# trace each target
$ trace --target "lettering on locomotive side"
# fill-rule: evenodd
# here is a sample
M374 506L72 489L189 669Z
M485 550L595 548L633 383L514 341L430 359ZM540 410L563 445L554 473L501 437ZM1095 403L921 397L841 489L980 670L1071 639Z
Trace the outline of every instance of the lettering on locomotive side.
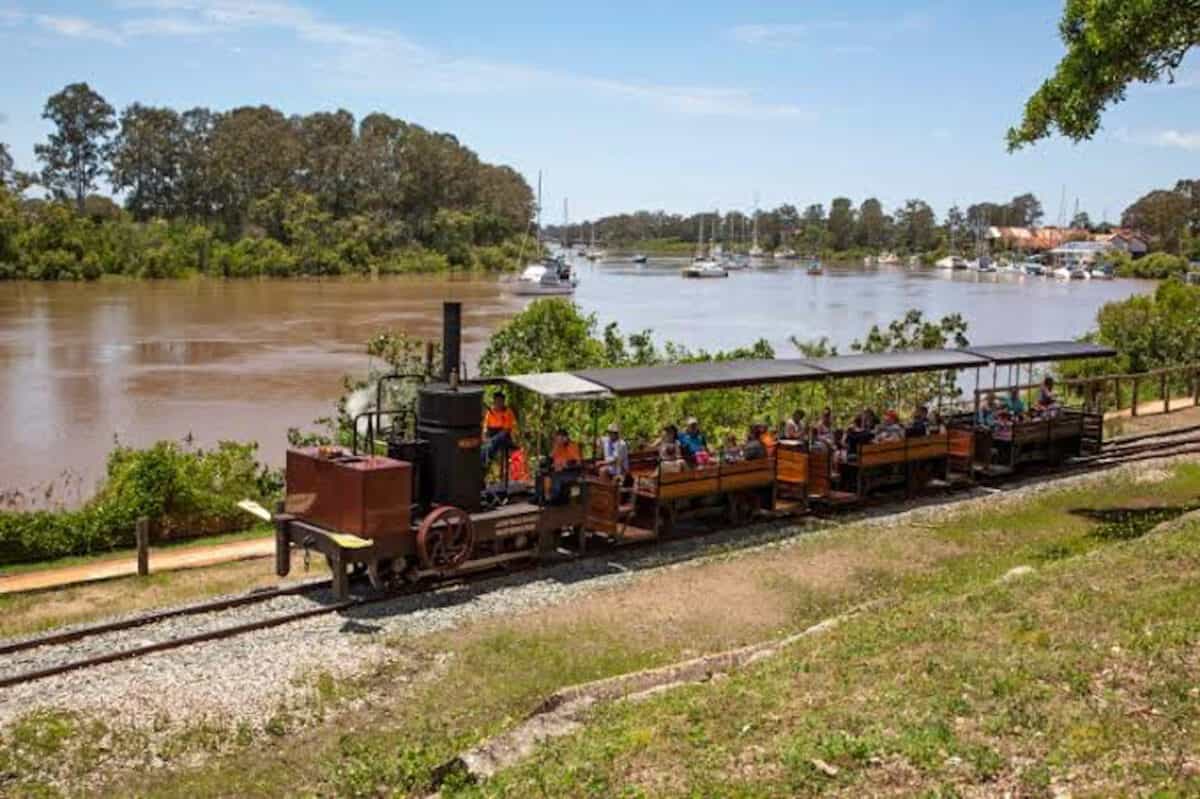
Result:
M512 537L536 532L538 516L534 514L505 520L498 522L494 531L494 537L499 538Z

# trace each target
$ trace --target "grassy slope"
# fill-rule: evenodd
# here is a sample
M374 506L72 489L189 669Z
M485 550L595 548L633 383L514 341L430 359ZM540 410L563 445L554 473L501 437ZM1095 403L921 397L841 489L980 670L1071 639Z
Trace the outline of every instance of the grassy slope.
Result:
M396 642L397 664L358 684L340 685L314 676L313 700L328 720L300 731L282 720L261 734L199 733L172 748L170 772L130 769L107 787L111 793L142 796L264 796L311 793L360 796L421 791L433 766L461 748L512 724L554 688L791 632L868 598L890 597L894 604L753 670L709 686L672 692L648 705L602 709L585 733L547 747L534 760L485 787L488 794L611 796L624 789L654 795L781 795L833 789L851 794L977 787L990 794L1011 783L1036 793L1067 773L1134 784L1189 779L1175 753L1194 744L1194 661L1197 528L1153 539L1130 541L1162 516L1137 512L1131 521L1112 523L1090 512L1118 507L1181 506L1200 495L1200 468L1186 465L1165 481L1141 484L1115 478L1010 504L999 498L969 512L888 528L853 526L801 539L789 546L659 573L560 607L475 624L463 630ZM18 785L36 786L51 773L84 773L96 733L70 716L32 719L18 733L32 742L52 726L54 745L33 756L10 730L0 751ZM1000 587L992 581L1022 563L1039 568L1035 576ZM219 751L205 766L187 768L188 754ZM817 757L839 769L831 778L812 764Z

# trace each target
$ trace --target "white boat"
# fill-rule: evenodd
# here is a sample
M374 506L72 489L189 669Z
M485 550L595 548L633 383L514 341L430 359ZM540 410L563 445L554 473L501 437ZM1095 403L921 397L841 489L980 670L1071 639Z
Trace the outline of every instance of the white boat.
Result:
M1034 261L1025 261L1020 263L1016 264L1015 268L1027 275L1034 276L1043 276L1046 270L1042 264Z
M1078 280L1087 279L1091 276L1086 269L1080 265L1072 265L1074 266L1063 265L1053 270L1053 276L1058 279L1065 280Z
M991 262L989 258L983 257L982 258L978 258L968 263L968 267L976 272L985 273L991 273L996 271L996 267Z
M876 266L879 262L878 256L872 256L868 255L863 258L863 265L867 267Z
M728 277L728 270L707 252L704 242L704 217L700 216L698 244L696 255L690 265L681 270L681 275L686 278L707 278Z
M788 247L776 252L774 257L778 259L791 260L796 260L799 258L799 254L792 248Z
M752 239L751 246L748 251L748 255L752 258L762 258L765 254L759 243L758 236L758 211L756 206L754 214L752 230Z
M750 266L747 256L736 254L728 254L723 257L720 263L726 270L737 271L748 269Z
M645 264L649 258L644 254L638 253L631 256L631 262L638 264Z
M935 262L935 266L941 269L956 270L964 270L968 268L966 260L959 256L947 256Z
M710 259L701 259L692 262L690 265L681 270L682 276L686 278L723 278L728 277L728 270L719 263Z
M824 271L822 262L818 259L814 258L809 261L806 267L807 274L812 275L821 275Z
M883 252L876 259L876 263L883 265L899 265L901 262L901 258L896 254L892 252Z
M1100 264L1092 267L1089 271L1091 279L1104 280L1113 280L1115 277L1115 271L1111 265L1107 264Z
M584 254L587 259L593 261L600 260L606 257L607 253L603 250L596 247L594 222L592 222L590 232L590 244Z
M578 283L578 279L566 261L559 258L546 258L542 263L529 265L512 285L512 293L523 296L568 295L573 293Z

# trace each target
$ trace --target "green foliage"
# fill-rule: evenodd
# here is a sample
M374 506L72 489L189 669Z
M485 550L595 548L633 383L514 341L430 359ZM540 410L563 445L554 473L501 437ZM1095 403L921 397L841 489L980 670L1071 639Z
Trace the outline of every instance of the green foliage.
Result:
M1125 277L1156 279L1162 279L1186 274L1189 268L1188 261L1184 258L1166 253L1159 252L1150 254L1140 259L1133 259L1124 253L1111 259L1115 267L1118 276Z
M267 503L282 490L281 477L257 463L257 445L223 441L213 450L188 450L172 442L160 442L144 451L120 446L109 455L106 480L95 497L79 510L37 511L12 510L0 512L0 565L58 558L132 545L138 518L150 518L160 538L231 531L249 527L253 520L235 506L238 501L248 498Z
M1127 85L1133 82L1150 82L1172 76L1190 47L1200 41L1200 8L1194 3L1172 0L1067 0L1058 30L1068 50L1049 79L1028 100L1021 123L1007 132L1008 147L1012 150L1037 141L1057 131L1074 140L1090 139L1098 130L1103 109L1124 99Z
M1097 315L1098 330L1091 337L1118 350L1117 358L1100 361L1067 362L1060 369L1068 377L1115 373L1140 372L1152 369L1200 362L1200 286L1187 285L1177 280L1167 280L1159 285L1154 295L1138 295L1123 301L1106 304Z

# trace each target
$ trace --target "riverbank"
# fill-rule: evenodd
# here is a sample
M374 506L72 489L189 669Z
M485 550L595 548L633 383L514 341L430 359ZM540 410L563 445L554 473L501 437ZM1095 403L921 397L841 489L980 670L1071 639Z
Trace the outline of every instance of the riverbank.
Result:
M1200 580L1197 525L1139 538L1200 493L1200 463L1179 460L1048 482L823 530L806 526L742 530L703 541L704 557L680 562L691 542L615 556L616 567L586 577L573 565L548 570L532 583L503 580L458 602L412 603L331 622L305 622L180 654L154 656L134 684L115 679L127 666L107 666L84 678L52 678L21 694L0 692L0 748L13 790L45 786L141 797L412 793L427 791L436 765L521 719L557 688L787 635L868 601L878 608L808 644L797 644L779 658L724 681L669 692L645 705L597 708L580 734L534 750L533 757L482 788L485 795L608 795L628 787L654 794L874 792L888 785L914 793L933 786L1038 791L1070 779L1082 786L1183 787L1170 753L1195 721L1181 649L1198 633L1187 607ZM312 637L317 627L330 660L261 673L276 655L294 660L297 637ZM256 653L252 676L232 651ZM197 703L222 685L230 701ZM123 701L106 706L106 691L123 685ZM1162 680L1139 681L1150 662ZM1117 762L1119 771L1090 767L1100 762ZM1141 748L1156 735L1163 746ZM1178 683L1183 693L1157 690Z

